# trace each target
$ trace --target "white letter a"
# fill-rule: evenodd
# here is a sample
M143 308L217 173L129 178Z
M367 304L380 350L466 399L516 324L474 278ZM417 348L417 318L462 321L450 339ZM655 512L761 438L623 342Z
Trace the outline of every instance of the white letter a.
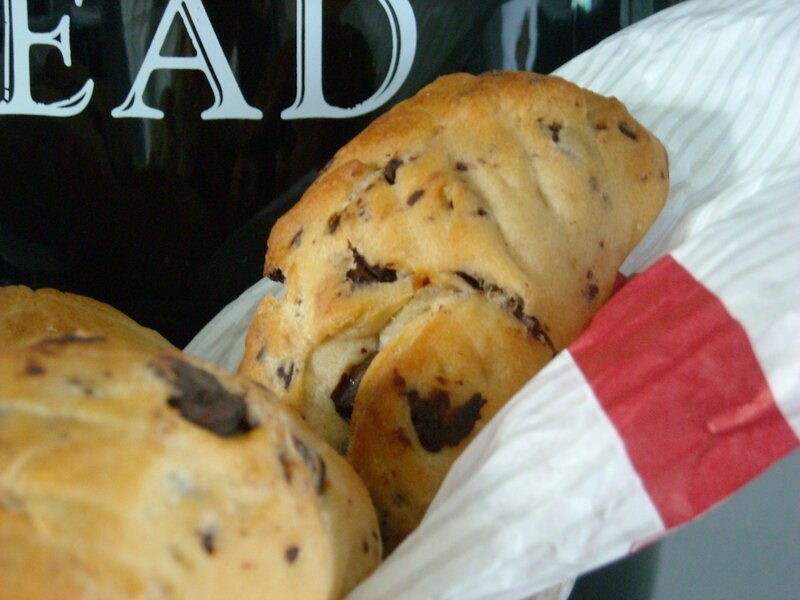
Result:
M126 100L110 114L115 117L162 119L164 112L149 106L143 100L145 88L153 72L157 69L199 70L205 74L214 96L213 105L201 113L202 120L221 119L262 119L262 112L248 104L244 98L206 12L200 0L170 0L159 23L147 53ZM176 15L180 15L195 52L195 56L164 56L160 53Z

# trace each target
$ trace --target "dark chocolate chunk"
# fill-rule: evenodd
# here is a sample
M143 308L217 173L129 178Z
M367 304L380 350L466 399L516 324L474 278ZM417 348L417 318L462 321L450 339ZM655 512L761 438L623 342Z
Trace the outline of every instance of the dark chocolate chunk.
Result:
M293 545L289 547L285 550L285 560L291 564L295 562L298 557L300 550L298 546Z
M283 384L285 389L288 389L292 381L295 371L295 367L294 363L290 363L288 367L281 365L276 369L276 374Z
M418 202L422 197L424 195L425 191L421 189L414 191L408 198L407 201L408 206L412 206Z
M358 218L364 221L369 221L370 217L369 209L363 198L357 198L356 205Z
M338 228L340 224L341 220L341 213L335 213L328 219L328 230L329 234L333 234Z
M352 367L342 374L340 380L330 396L333 403L338 414L348 422L351 418L357 391L363 377L376 354L374 352L368 354L363 361Z
M316 475L315 491L319 494L323 494L327 487L327 467L323 458L313 453L303 441L298 436L292 436L293 443L296 449L309 470L312 474Z
M396 175L397 169L404 163L396 157L391 159L385 166L383 171L383 175L386 181L391 185L395 184L396 179Z
M397 271L391 268L368 264L366 260L356 249L351 247L353 255L355 266L346 272L346 278L355 284L387 283L397 281Z
M167 378L176 391L166 400L169 406L178 410L183 418L220 436L227 437L243 434L253 429L257 425L249 420L247 413L247 405L243 396L232 393L222 385L214 375L183 360L171 357L165 359L158 365L153 365L156 373ZM170 373L163 373L162 365L168 369Z
M471 433L480 416L481 409L487 402L479 393L475 394L462 405L458 406L452 406L449 394L445 390L436 389L427 398L421 396L415 389L405 392L411 415L411 419L421 445L430 452L438 452L446 446L456 446Z
M214 528L199 529L197 533L202 547L208 555L213 555L215 551L216 533Z
M271 280L280 283L285 283L285 278L284 274L280 268L276 268L268 272L267 277Z
M278 459L281 465L283 477L287 483L292 483L292 463L284 450L278 454Z
M31 376L37 376L45 374L45 369L39 362L32 358L27 360L24 370L24 374Z
M479 291L483 290L484 280L480 279L462 271L457 271L455 274L465 281L474 289Z
M551 137L552 141L557 143L560 141L560 137L559 133L562 128L562 124L554 123L548 127L551 133Z
M624 122L619 122L618 127L619 131L626 136L634 141L639 140L635 131L628 123Z

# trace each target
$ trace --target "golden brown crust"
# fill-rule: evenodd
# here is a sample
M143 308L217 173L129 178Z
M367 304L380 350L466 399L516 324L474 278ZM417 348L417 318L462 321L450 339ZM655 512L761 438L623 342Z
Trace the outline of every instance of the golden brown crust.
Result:
M223 598L340 598L377 565L381 554L376 518L367 493L351 466L260 386L175 351L93 337L65 336L43 340L28 348L0 349L0 599Z
M249 330L241 371L273 388L343 452L347 450L383 512L387 540L398 540L410 530L390 501L411 494L402 488L416 477L428 483L404 513L420 516L455 454L446 447L432 451L419 445L419 433L409 424L415 403L411 392L430 399L447 364L464 375L478 373L469 389L449 389L447 415L477 394L487 400L466 441L521 384L578 335L610 294L620 265L662 209L669 188L665 148L614 99L604 98L558 78L524 73L495 73L476 77L463 74L445 76L378 119L341 150L300 201L272 228L264 272L287 282L282 300L265 299ZM352 424L343 417L337 391L356 370L363 379L354 400ZM400 427L409 431L413 452L396 453L372 420L381 418L390 432ZM401 363L416 366L401 375L412 388L394 392L390 384ZM471 338L487 340L491 350L463 353ZM493 375L500 367L514 363L509 386ZM376 357L358 370L359 356ZM424 333L441 322L436 339ZM396 344L405 339L417 340L398 349ZM531 356L517 366L514 356Z
M166 339L154 330L141 326L118 310L109 305L85 296L44 288L35 291L25 286L0 286L0 347L25 346L42 338L80 332L112 337L118 339L166 348L172 346Z

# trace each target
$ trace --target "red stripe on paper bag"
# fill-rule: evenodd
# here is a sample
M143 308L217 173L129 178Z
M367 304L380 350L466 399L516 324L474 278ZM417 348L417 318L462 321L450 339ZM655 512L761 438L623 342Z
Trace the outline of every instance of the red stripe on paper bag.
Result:
M631 279L599 313L586 333L569 350L624 442L630 458L667 528L693 519L758 475L797 446L799 441L778 408L743 327L729 315L722 303L670 256L665 258L643 273Z

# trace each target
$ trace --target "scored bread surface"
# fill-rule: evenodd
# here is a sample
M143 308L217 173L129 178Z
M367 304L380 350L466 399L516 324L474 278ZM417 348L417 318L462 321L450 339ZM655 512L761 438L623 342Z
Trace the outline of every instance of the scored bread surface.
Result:
M391 549L417 525L452 461L483 425L525 382L580 333L611 294L620 265L658 215L667 197L669 173L666 152L658 140L633 118L619 101L592 93L559 78L526 73L501 72L478 76L459 74L443 77L378 119L338 153L298 203L280 219L269 235L265 274L286 284L282 298L266 297L253 318L240 371L270 387L348 457L366 483L377 506L387 547Z
M341 598L376 567L382 557L377 520L366 490L350 465L262 387L172 350L69 334L44 340L25 348L0 348L0 600L188 599Z

